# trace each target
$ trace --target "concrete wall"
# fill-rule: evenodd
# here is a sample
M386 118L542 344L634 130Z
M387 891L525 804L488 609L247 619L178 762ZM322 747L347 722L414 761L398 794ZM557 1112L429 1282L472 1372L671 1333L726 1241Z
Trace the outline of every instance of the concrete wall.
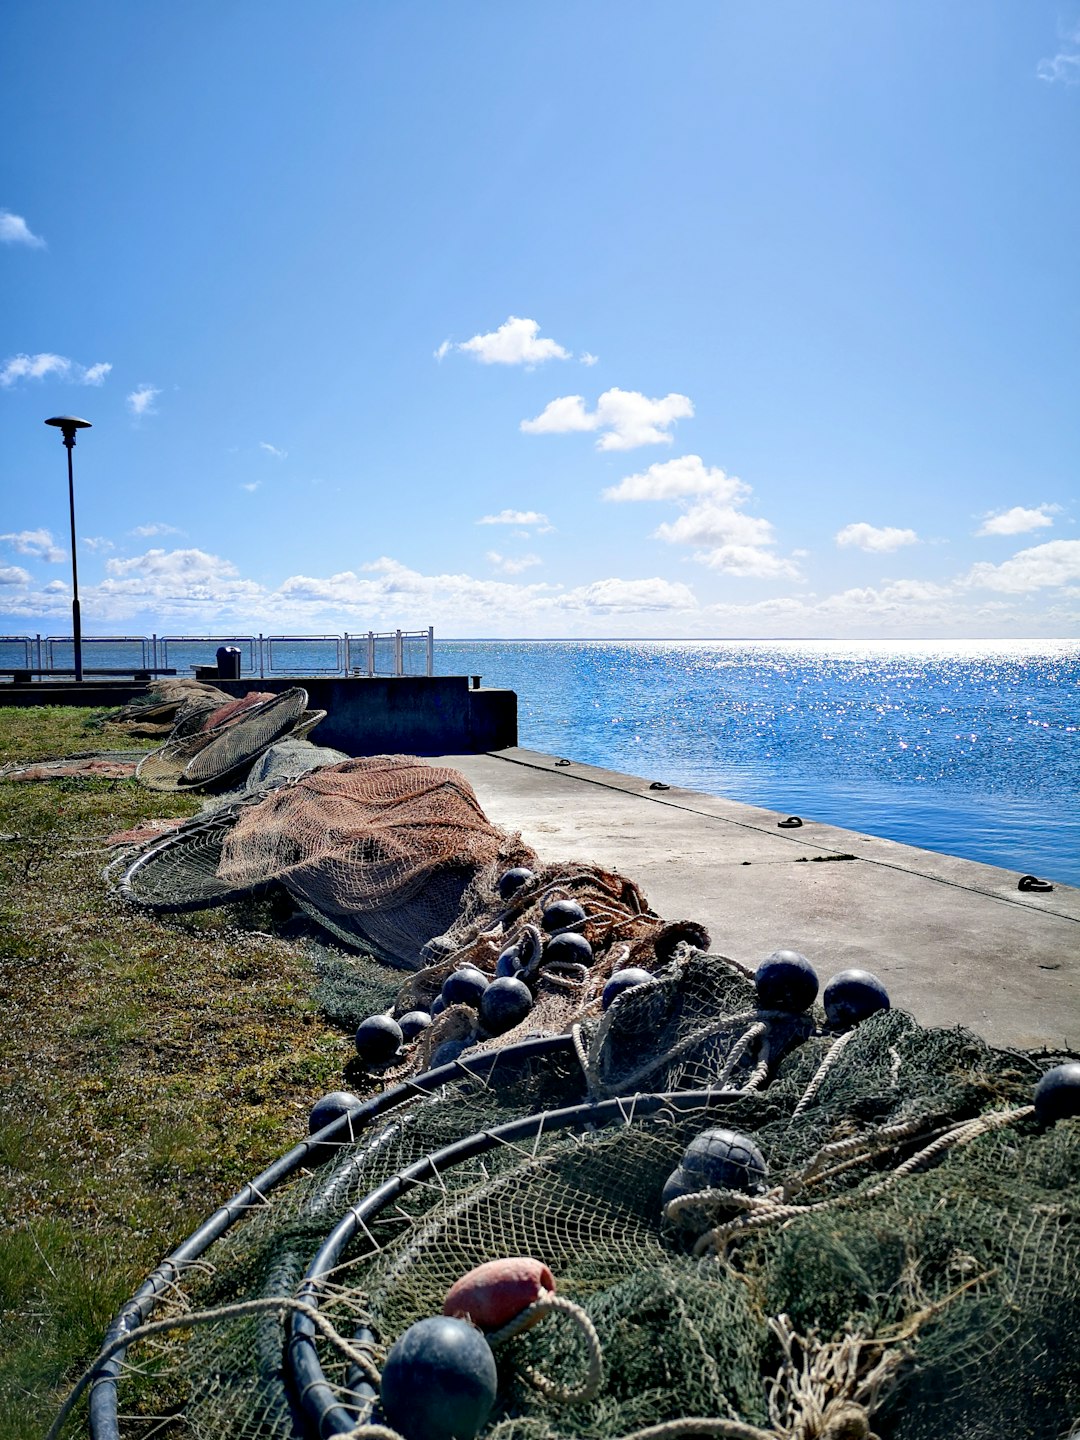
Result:
M325 709L329 714L311 734L314 743L338 748L351 755L398 753L425 755L481 752L517 745L517 696L510 690L470 689L468 677L281 677L210 682L232 695L242 695L252 690L278 693L300 684L308 691L310 708ZM42 683L0 686L0 705L76 705L92 707L119 707L147 688L127 682Z

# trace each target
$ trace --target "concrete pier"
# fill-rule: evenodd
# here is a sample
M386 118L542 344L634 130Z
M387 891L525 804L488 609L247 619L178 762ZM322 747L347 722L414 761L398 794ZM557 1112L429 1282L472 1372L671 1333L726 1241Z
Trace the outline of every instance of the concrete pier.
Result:
M775 948L795 948L810 958L823 982L836 972L854 965L874 971L886 985L896 1006L909 1010L925 1025L967 1025L997 1047L1080 1047L1080 889L1056 884L1051 893L1024 893L1016 888L1021 874L806 820L800 828L777 828L784 815L673 786L656 792L646 780L515 747L495 753L441 756L470 779L490 820L520 833L544 861L587 859L632 877L665 920L698 919L711 933L713 950L754 966Z

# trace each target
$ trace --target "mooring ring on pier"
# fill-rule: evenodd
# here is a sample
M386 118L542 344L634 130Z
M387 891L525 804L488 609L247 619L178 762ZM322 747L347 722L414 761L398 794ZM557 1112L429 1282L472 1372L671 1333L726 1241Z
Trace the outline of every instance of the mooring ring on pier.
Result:
M1045 893L1052 892L1054 888L1052 883L1029 874L1021 877L1018 883L1017 889L1022 892L1033 893Z

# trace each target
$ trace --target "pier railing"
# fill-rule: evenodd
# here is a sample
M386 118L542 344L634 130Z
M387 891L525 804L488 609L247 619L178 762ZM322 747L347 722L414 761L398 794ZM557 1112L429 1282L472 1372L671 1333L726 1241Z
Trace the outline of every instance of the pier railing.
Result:
M178 675L192 674L196 666L214 666L218 647L229 646L240 651L240 676L253 678L280 675L320 675L383 676L430 675L434 673L434 629L314 635L218 635L82 636L83 661L88 669L175 670ZM18 669L43 673L72 671L74 663L73 637L36 635L0 636L0 671Z

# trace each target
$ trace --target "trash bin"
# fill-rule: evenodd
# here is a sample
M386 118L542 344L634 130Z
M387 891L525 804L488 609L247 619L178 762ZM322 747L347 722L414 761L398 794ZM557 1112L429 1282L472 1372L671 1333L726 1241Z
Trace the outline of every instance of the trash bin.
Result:
M230 646L221 646L216 649L217 671L218 679L240 680L241 666L241 652L238 647Z

